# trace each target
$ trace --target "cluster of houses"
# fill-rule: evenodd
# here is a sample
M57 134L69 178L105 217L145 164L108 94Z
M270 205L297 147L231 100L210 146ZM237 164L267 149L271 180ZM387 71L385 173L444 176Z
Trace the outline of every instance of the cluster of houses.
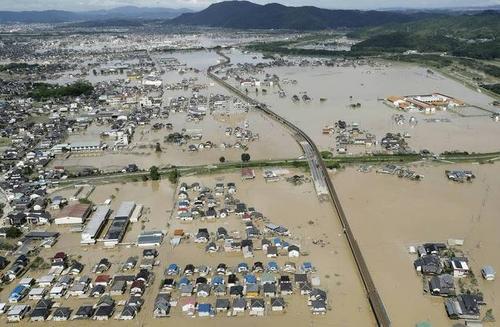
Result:
M295 293L305 296L313 314L325 314L328 306L327 292L319 288L320 280L314 273L314 268L310 262L304 262L298 267L292 262L288 262L281 267L275 262L262 263L257 261L250 265L245 262L241 262L235 267L229 267L224 263L220 263L216 267L188 264L183 268L174 263L169 264L164 273L165 277L162 281L160 291L155 301L154 310L154 316L158 318L170 316L172 307L180 307L181 312L187 316L197 315L201 317L212 316L220 314L235 316L247 314L251 316L263 316L268 312L282 312L286 310L287 298Z
M279 256L286 256L293 258L300 256L300 246L288 242L287 237L291 235L286 227L264 222L265 218L263 214L234 197L237 189L235 183L230 182L226 184L218 182L214 188L203 187L197 182L189 186L185 183L181 184L178 192L177 213L177 219L185 222L197 219L205 221L214 221L225 219L234 214L244 226L244 233L231 233L221 225L212 233L206 228L200 228L193 235L194 242L204 244L206 252L213 253L219 252L232 253L241 253L246 258L253 258L255 249L264 251L267 257L272 258ZM189 192L195 192L195 197L191 200Z
M406 136L401 134L402 133L386 133L386 135L382 138L380 143L383 149L384 149L391 152L400 153L408 153L410 150L408 144L406 140Z
M448 179L452 181L461 183L466 182L471 182L475 177L475 176L472 171L462 170L455 170L451 171L446 169L445 173Z
M458 281L461 279L474 278L468 258L461 256L456 256L453 249L442 243L426 243L415 248L411 247L410 252L415 253L419 256L414 262L414 267L417 272L423 276L426 283L423 290L433 296L439 296L445 298L444 303L445 309L447 314L450 319L461 319L477 321L480 319L480 307L485 304L482 294L476 290L465 290ZM481 270L484 280L495 280L495 272L491 266L486 266Z
M374 135L360 128L359 124L357 123L348 124L344 121L339 121L335 123L335 126L327 126L323 128L323 134L336 134L335 136L337 152L340 154L346 154L349 146L364 146L365 148L369 148L376 144L376 139Z
M384 174L395 175L401 178L405 178L411 180L418 181L423 180L424 177L425 176L414 171L407 167L392 164L388 164L381 167L381 168L377 169L377 173Z
M17 284L10 293L7 303L0 303L0 313L5 313L8 322L17 322L27 318L31 321L59 321L88 319L99 320L107 320L113 317L117 319L126 320L134 319L140 310L144 303L143 295L154 279L151 265L142 263L146 260L154 260L158 253L155 249L145 249L143 253L143 262L139 263L137 257L129 257L121 268L122 274L111 275L107 273L111 266L111 262L106 258L102 258L92 269L95 279L88 275L82 275L84 265L75 260L71 260L64 252L58 252L52 258L49 272L36 279L24 276ZM87 303L76 308L62 306L59 302L68 297L78 298ZM126 297L125 301L116 301L115 296ZM94 304L88 303L88 299L96 299ZM137 268L140 270L136 273L128 273ZM30 306L27 302L32 303L36 300L35 305Z

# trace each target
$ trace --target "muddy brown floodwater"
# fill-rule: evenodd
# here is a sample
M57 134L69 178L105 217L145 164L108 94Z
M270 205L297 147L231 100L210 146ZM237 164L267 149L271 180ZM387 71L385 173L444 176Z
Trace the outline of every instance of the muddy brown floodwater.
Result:
M284 99L278 96L278 86L270 88L266 94L251 92L250 95L271 106L272 110L293 122L309 135L321 149L330 149L335 146L335 138L322 134L322 128L340 120L359 123L361 128L376 135L378 142L388 132L408 133L410 137L408 141L411 148L418 151L424 149L438 153L450 150L477 151L498 151L498 144L489 140L500 134L500 124L490 119L491 113L472 108L460 109L460 113L470 117L464 117L448 111L429 115L421 113L406 113L390 107L377 99L384 99L391 95L429 94L435 92L443 93L462 100L469 104L496 112L500 110L491 105L493 98L469 88L436 72L429 74L426 68L408 64L375 62L370 65L348 65L340 67L277 67L265 69L265 73L276 74L281 79L296 80L298 84L280 83L287 95ZM295 94L300 97L304 91L313 99L308 103L301 102L293 103L291 97ZM407 122L403 125L397 125L392 117L395 114L403 114ZM441 119L446 118L452 122L426 122L425 119ZM418 121L416 127L411 127L408 122L413 115ZM351 109L348 105L360 102L361 108ZM265 78L264 73L256 77ZM319 98L327 98L322 103ZM375 147L371 151L381 150Z
M496 316L500 311L500 304L496 298L500 291L499 281L487 282L481 279L480 269L485 265L492 265L496 270L500 269L500 259L498 252L500 241L498 234L500 227L499 213L500 209L500 164L475 165L471 164L451 165L416 165L413 169L425 175L425 180L418 182L411 181L394 176L357 172L353 166L331 176L336 187L354 233L358 241L374 280L394 326L411 326L420 321L428 320L435 326L452 326L452 321L447 318L442 299L423 294L422 281L413 268L414 255L408 254L408 246L421 244L427 242L445 242L449 239L461 239L465 241L461 249L469 259L473 271L479 282L479 288L484 294L487 305L481 308L482 316L490 307ZM477 178L471 183L457 183L448 181L444 172L446 170L461 169L472 170Z

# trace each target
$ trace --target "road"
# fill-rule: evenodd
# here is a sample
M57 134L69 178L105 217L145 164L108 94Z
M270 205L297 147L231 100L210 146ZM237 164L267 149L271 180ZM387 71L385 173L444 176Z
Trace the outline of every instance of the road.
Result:
M317 147L310 137L299 128L289 121L270 110L266 104L258 102L217 76L214 71L221 68L230 63L230 58L218 50L218 53L224 60L219 64L209 67L207 73L209 77L242 99L267 115L289 129L296 140L302 147L310 165L317 193L324 192L326 187L330 199L336 211L341 224L343 227L349 245L365 288L375 318L379 326L386 327L392 326L390 320L380 296L371 277L370 273L357 242L351 229L344 211L332 182L328 176L328 172Z

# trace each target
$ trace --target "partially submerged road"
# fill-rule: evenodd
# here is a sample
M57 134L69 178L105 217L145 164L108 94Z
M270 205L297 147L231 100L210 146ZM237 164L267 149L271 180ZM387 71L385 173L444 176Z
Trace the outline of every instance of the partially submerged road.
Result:
M334 187L329 177L327 169L315 144L310 137L299 128L289 121L270 110L266 104L258 102L247 95L240 90L218 77L214 72L217 70L230 63L230 58L220 51L216 51L223 59L219 64L209 67L207 73L209 77L256 108L260 110L289 129L296 140L302 148L310 166L316 190L321 199L324 195L329 196L333 204L345 233L362 280L373 312L376 320L379 326L386 327L392 326L390 320L383 303L372 279L365 261L363 257L359 246L353 234L344 211Z

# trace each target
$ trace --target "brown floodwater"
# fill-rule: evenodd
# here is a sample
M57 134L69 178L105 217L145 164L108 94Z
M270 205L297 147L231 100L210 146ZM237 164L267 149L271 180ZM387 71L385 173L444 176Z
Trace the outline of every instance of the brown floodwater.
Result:
M401 179L395 176L357 172L355 167L349 167L331 176L338 192L354 234L358 241L374 280L394 326L412 326L419 321L429 320L433 326L452 326L452 321L447 318L442 299L423 294L421 278L415 272L412 264L416 256L408 254L408 247L428 242L445 242L449 239L464 239L464 245L460 248L468 258L472 269L479 282L479 288L484 294L487 305L481 308L483 314L491 307L495 316L500 310L500 304L496 296L500 293L499 281L487 282L481 279L480 269L485 265L491 265L498 270L500 266L498 231L500 227L499 213L500 209L500 166L496 164L474 165L475 164L445 165L420 164L413 167L416 171L425 175L425 180L418 182ZM446 169L461 169L472 170L477 178L471 183L457 183L448 181L444 173Z

